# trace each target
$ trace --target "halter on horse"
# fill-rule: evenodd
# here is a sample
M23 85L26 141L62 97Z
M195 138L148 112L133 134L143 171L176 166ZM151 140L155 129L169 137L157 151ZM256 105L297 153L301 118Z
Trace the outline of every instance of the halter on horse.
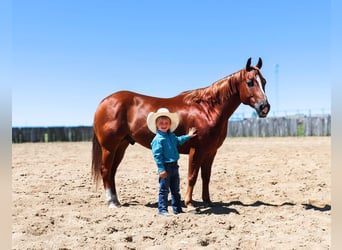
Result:
M241 103L248 105L255 109L259 117L266 117L270 108L265 92L266 81L260 71L263 62L260 57L256 66L251 66L251 58L248 58L245 68L215 82L207 87L183 92L176 96L169 98L159 98L140 94L128 91L120 91L112 94L101 101L95 113L93 126L94 132L92 154L92 175L96 183L101 175L109 207L115 207L120 205L117 194L115 182L115 174L129 144L137 142L150 149L150 143L155 135L147 128L146 119L149 112L155 112L158 108L163 107L179 114L180 122L175 132L178 135L187 133L189 127L197 127L198 135L183 145L179 147L179 152L183 154L189 154L188 175L188 182L186 195L184 200L187 207L193 207L192 194L199 172L201 168L202 186L202 198L205 203L210 204L209 185L212 164L218 149L226 138L229 118Z

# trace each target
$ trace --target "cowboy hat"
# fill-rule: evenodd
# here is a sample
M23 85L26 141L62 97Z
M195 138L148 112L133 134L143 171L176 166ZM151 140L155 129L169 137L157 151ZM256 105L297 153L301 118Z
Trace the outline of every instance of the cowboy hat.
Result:
M168 117L171 121L170 130L172 132L176 129L179 123L179 118L177 113L170 113L168 109L166 108L160 108L156 111L158 112L150 112L147 117L147 125L150 130L154 133L156 133L157 128L156 127L156 121L158 117L164 116Z

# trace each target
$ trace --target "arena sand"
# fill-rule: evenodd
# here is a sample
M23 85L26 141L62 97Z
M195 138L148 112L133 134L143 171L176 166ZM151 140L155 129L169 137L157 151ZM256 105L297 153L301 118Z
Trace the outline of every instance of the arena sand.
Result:
M63 143L29 143L12 145L12 222L12 249L174 249L331 249L331 137L287 137L285 138L227 138L218 152L213 165L210 187L210 191L213 207L204 207L201 201L201 178L197 180L193 197L200 210L199 214L185 213L168 217L157 216L158 175L150 150L136 144L128 148L124 159L118 170L116 177L119 198L122 204L121 208L109 209L106 203L101 181L98 188L91 182L91 142ZM187 155L182 155L180 161L181 187L181 196L185 195L187 179Z

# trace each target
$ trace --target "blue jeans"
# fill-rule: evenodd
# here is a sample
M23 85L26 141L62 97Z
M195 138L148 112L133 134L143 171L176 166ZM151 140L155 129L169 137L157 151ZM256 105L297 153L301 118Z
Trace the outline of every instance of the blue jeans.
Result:
M180 187L179 166L177 165L173 165L175 166L166 166L167 176L166 178L159 178L159 189L158 208L158 212L160 213L167 212L168 210L168 197L169 189L171 192L171 199L172 197L171 203L173 210L174 213L178 213L182 212L181 204Z

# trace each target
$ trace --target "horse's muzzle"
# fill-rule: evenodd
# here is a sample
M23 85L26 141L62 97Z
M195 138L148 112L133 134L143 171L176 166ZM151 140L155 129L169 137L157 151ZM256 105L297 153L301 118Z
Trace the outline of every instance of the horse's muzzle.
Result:
M270 110L270 105L266 99L266 102L263 102L256 104L255 108L257 112L259 117L262 118L266 117Z

